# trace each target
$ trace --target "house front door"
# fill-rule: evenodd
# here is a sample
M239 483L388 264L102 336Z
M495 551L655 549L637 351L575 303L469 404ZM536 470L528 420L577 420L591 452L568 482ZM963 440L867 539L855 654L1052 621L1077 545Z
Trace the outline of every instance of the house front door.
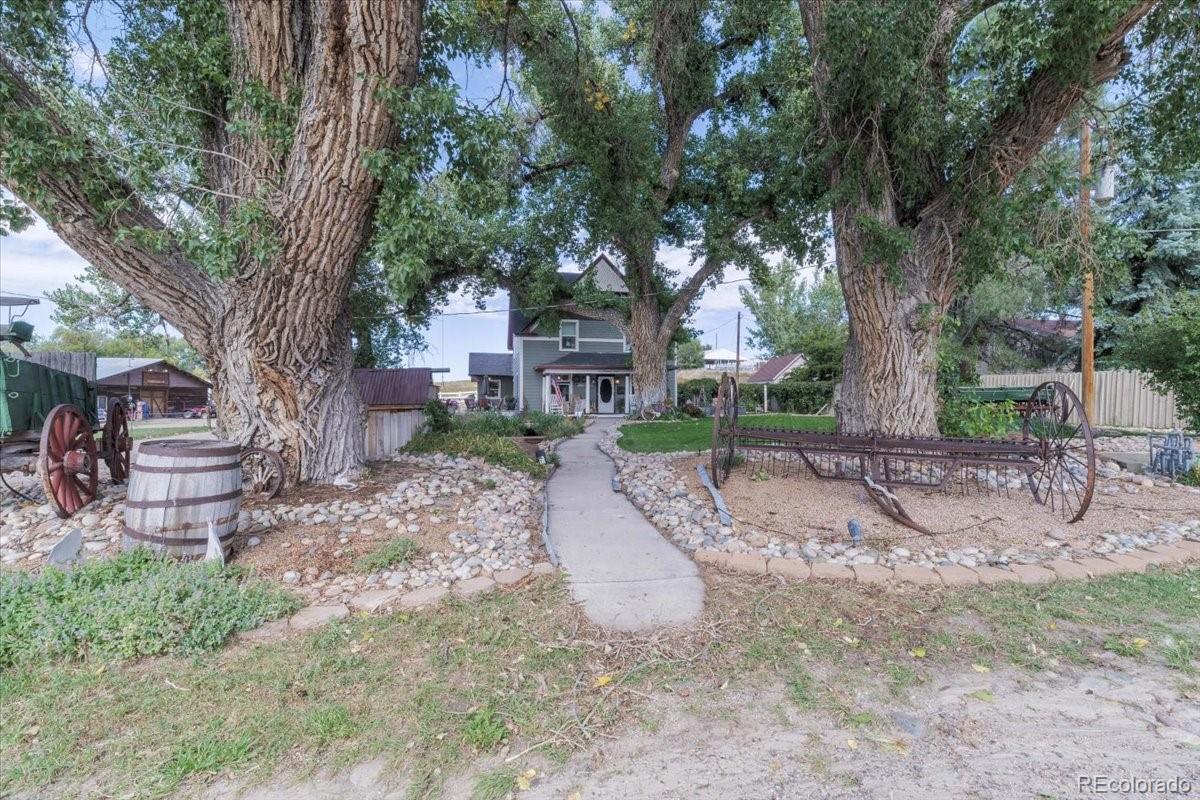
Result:
M615 413L615 384L613 376L599 376L597 379L597 411L601 414L611 414Z

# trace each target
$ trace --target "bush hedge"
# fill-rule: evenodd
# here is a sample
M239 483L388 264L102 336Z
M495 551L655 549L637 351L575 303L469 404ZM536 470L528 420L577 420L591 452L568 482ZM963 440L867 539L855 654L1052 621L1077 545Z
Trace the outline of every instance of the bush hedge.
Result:
M145 548L137 548L110 559L89 561L68 570L48 567L38 573L0 572L0 669L40 660L96 658L116 660L155 655L196 653L219 648L231 634L251 629L292 612L299 604L295 598L278 586L250 578L244 571L207 562L182 563L157 556Z
M832 401L834 381L798 381L785 379L783 382L770 386L768 392L769 410L787 413L814 414L819 412ZM749 399L750 389L755 387L760 393L758 400L761 404L761 386L748 387L743 392L744 399Z

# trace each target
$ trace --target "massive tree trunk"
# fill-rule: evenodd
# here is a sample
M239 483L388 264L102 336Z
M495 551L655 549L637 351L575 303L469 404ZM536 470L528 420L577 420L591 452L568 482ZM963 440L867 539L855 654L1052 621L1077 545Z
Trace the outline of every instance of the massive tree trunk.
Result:
M842 209L834 213L836 250L839 276L848 311L849 336L843 360L843 376L835 410L839 429L845 432L937 436L937 393L938 345L948 300L945 279L952 272L947 253L937 252L910 253L896 267L871 261L867 254L858 209ZM940 277L933 293L927 275Z
M631 305L627 335L632 347L632 363L634 387L637 393L638 406L642 409L661 409L670 399L667 392L666 368L671 332L664 329L656 297L635 300Z
M223 98L204 118L210 127L207 187L222 198L220 218L227 221L236 203L254 203L267 220L241 247L231 276L216 277L191 261L140 194L94 150L85 133L72 130L19 67L0 53L0 89L10 130L38 130L47 141L61 140L60 156L36 162L0 164L0 182L32 206L68 244L146 306L164 316L198 351L213 375L219 423L228 438L282 450L291 481L327 481L358 468L363 460L363 410L353 378L348 299L354 272L371 236L379 182L364 160L397 144L397 128L382 90L413 85L417 79L423 4L420 0L311 0L305 4L226 0L232 50L230 83L237 89L267 90L284 107L300 92L296 122L286 147L267 133L246 104L232 124ZM0 129L0 146L12 143Z

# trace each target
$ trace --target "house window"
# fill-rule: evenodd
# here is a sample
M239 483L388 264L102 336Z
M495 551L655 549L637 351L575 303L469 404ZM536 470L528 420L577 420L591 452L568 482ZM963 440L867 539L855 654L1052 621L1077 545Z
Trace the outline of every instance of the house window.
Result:
M623 334L622 338L623 346L623 352L628 353L632 353L632 347L631 343L628 339L628 337Z
M560 323L560 330L559 334L560 344L560 350L567 351L578 351L578 321L574 320L562 320Z
M486 393L486 397L490 399L500 399L502 390L501 381L499 378L487 378Z

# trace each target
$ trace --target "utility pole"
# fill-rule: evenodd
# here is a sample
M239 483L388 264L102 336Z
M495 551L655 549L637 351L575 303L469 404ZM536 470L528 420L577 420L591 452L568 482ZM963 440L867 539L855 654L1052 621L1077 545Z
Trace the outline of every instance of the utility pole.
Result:
M1083 267L1082 298L1081 360L1083 404L1088 419L1095 425L1096 419L1094 357L1094 322L1093 318L1094 288L1090 234L1090 212L1091 132L1090 120L1085 119L1081 126L1080 139L1080 230Z
M740 367L741 359L740 355L741 347L741 320L742 314L740 310L737 314L737 337L736 350L735 375L740 381Z

